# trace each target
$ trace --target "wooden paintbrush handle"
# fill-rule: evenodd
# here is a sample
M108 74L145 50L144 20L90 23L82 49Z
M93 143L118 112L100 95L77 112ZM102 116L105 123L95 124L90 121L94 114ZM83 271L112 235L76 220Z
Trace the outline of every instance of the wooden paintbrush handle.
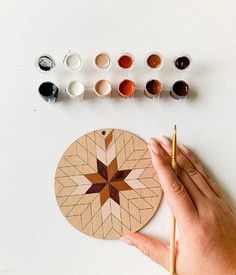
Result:
M176 223L175 217L172 213L171 218L171 223L170 240L170 251L169 268L169 273L170 275L174 275L175 273L175 239Z
M175 217L172 212L171 218L171 222L170 239L170 251L169 268L169 273L170 275L174 275L175 273L175 245L176 225L176 221ZM172 163L171 164L172 168L177 176L177 164L175 159L172 159Z

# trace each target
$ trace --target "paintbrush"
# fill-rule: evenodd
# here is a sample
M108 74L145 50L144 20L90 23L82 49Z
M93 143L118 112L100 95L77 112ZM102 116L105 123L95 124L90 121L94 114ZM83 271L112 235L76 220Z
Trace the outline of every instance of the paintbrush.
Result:
M170 275L174 275L175 271L175 240L176 222L175 217L173 213L172 212L171 219L170 238L170 242L169 269L169 273ZM176 152L176 146L177 142L176 131L176 125L174 125L174 130L172 140L171 162L172 169L173 169L176 175L177 175L177 171Z

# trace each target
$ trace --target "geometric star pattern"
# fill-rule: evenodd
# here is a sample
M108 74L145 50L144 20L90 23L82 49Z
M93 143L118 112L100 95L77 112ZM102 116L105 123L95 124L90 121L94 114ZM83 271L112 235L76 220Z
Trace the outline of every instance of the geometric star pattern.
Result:
M145 142L135 135L123 130L115 129L101 129L89 133L79 138L69 146L61 158L56 169L55 182L55 193L57 202L60 209L65 218L76 228L87 235L98 238L107 239L116 239L121 237L124 233L137 231L145 225L154 215L160 203L162 195L162 190L156 173L152 165L151 158Z

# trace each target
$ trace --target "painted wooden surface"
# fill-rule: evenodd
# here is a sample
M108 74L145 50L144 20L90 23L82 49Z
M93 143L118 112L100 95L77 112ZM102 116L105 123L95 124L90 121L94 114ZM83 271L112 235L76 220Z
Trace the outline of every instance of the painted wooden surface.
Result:
M158 181L157 175L152 165L150 156L145 142L138 137L126 131L114 129L103 129L91 132L81 137L69 146L60 160L56 171L55 182L55 191L57 202L61 211L67 220L76 228L86 234L97 238L110 239L115 239L119 238L126 232L135 232L144 226L152 217L159 206L162 194L162 190Z

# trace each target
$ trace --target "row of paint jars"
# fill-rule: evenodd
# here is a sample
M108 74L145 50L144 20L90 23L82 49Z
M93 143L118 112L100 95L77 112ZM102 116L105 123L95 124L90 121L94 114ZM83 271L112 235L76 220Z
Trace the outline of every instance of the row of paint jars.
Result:
M90 90L89 88L85 88L85 85L81 82L77 80L69 81L66 86L65 91L70 97L72 99L76 101L82 101L84 98L85 92ZM39 86L38 91L40 95L46 102L50 103L54 103L58 97L59 89L54 83L50 82L44 82ZM155 79L150 79L146 84L144 89L144 95L148 98L154 99L160 97L163 91L163 85L159 80ZM138 90L133 80L125 79L119 83L117 91L119 95L123 98L133 98ZM99 98L104 99L109 99L113 90L112 85L108 80L100 79L94 86L93 91L95 95ZM170 92L171 97L178 100L186 98L189 92L189 86L184 80L179 80L174 83Z
M69 51L63 60L63 65L64 63L65 68L71 72L79 72L82 68L83 61L80 55L74 52ZM109 70L112 64L110 56L106 52L101 52L96 54L92 61L93 65L96 70ZM39 56L36 60L36 65L40 71L45 72L49 72L53 70L56 65L55 61L51 55L44 54ZM148 68L154 70L161 70L164 65L164 60L162 55L158 52L153 52L148 55L145 62ZM191 59L189 55L185 54L182 54L175 57L173 61L173 66L176 70L183 71L188 71L191 67ZM122 70L129 70L133 69L135 63L134 58L130 53L124 53L119 56L116 61L117 67Z

